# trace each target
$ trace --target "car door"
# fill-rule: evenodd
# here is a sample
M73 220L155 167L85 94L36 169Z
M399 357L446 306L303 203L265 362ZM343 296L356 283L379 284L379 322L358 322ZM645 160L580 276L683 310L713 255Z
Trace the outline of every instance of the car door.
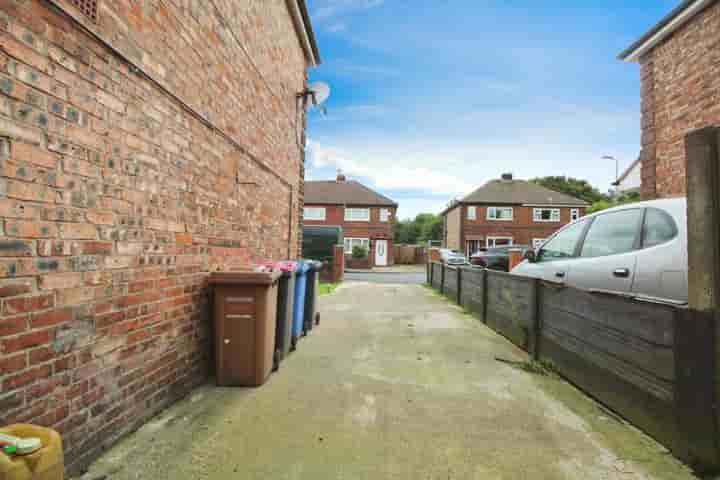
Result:
M567 280L573 261L576 256L579 243L589 224L589 220L582 220L568 226L560 231L542 246L536 256L536 261L532 263L524 262L512 272L549 281L563 283Z
M635 208L610 212L593 217L593 221L585 235L577 258L573 262L572 269L567 278L567 284L581 288L604 290L627 293L631 292L636 269L637 255L640 242L640 234L643 216L643 208Z
M638 252L635 278L633 284L633 292L639 295L686 303L688 298L687 277L686 279L687 261L683 249L685 234L684 224L685 216L675 219L666 211L655 208L647 208L644 217L641 248Z

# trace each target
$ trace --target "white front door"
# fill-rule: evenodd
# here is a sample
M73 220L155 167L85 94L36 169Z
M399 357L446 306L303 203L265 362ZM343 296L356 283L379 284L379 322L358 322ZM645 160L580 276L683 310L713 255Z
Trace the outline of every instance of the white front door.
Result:
M387 258L388 254L387 250L388 248L388 244L387 240L375 240L375 266L387 266Z

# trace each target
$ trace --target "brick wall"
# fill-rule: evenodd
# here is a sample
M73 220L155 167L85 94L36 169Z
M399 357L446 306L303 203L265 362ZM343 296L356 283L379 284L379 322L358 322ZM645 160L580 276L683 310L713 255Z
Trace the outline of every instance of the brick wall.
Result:
M462 206L457 207L449 210L445 216L444 225L445 230L444 234L445 238L445 246L443 247L456 250L462 250L462 244L463 242L461 237L462 233Z
M323 225L342 226L343 230L343 234L345 238L351 238L388 239L388 265L394 265L393 250L394 225L393 220L396 216L396 209L389 207L370 207L370 222L362 222L354 221L348 222L344 220L344 207L335 205L324 205L306 204L305 207L321 207L325 208L327 218L323 221L304 220L305 225ZM380 208L389 208L391 211L391 219L387 222L380 222ZM374 263L374 244L371 240L371 250L370 252L371 264ZM349 255L353 252L349 251L345 255ZM359 208L366 208L362 206L356 206Z
M206 282L208 271L248 267L255 259L295 257L298 251L300 210L302 206L302 112L295 109L295 96L305 82L305 59L284 0L181 2L100 0L97 24L83 18L65 1L3 0L0 6L0 424L23 421L52 426L62 433L70 468L78 469L120 435L132 429L208 377L209 317ZM53 7L52 3L67 7L66 12Z
M571 207L560 207L560 222L534 222L533 217L533 207L513 206L513 221L497 221L487 220L487 206L478 204L476 208L476 220L468 219L468 204L449 211L455 218L449 218L449 223L455 224L461 222L462 227L449 230L453 242L448 241L448 247L464 251L467 240L483 240L483 246L486 237L513 237L513 244L532 245L532 239L546 238L571 221ZM578 208L582 217L585 213L585 208ZM462 220L457 219L457 215L462 215Z
M685 191L685 167L684 136L691 131L707 126L720 124L720 80L716 67L720 37L720 4L715 3L678 30L669 38L649 52L641 60L641 82L643 183L642 188L643 198L650 198L683 195Z

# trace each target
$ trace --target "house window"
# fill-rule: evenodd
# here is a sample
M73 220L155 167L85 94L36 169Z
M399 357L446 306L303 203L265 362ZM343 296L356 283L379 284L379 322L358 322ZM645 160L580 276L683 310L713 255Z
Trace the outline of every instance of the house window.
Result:
M369 252L370 244L370 240L367 238L345 238L344 241L345 254L352 254L352 248L356 246L364 246Z
M536 250L540 248L545 241L547 239L543 238L533 238L532 242L532 246L534 250Z
M467 210L467 216L468 220L476 220L477 216L477 207L475 206L469 206Z
M533 208L533 220L536 222L560 222L560 208Z
M305 207L304 210L304 216L303 214L305 220L322 221L326 220L326 209L323 207Z
M570 212L570 217L571 221L574 221L580 218L580 216L579 209L575 208L572 208Z
M380 221L383 222L388 222L390 219L391 213L389 209L384 208L380 210Z
M487 220L502 221L513 221L513 207L487 207Z
M370 221L370 208L345 208L345 213L344 217L345 221Z
M491 248L503 246L509 246L513 245L513 237L486 237L486 244L487 248Z

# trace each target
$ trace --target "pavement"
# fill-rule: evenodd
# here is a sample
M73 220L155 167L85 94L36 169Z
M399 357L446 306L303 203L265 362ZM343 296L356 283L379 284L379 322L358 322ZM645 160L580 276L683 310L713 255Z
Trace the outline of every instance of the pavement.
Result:
M350 282L363 282L393 284L422 284L426 282L426 270L424 265L397 265L390 267L376 267L371 270L346 270L345 275L345 281Z
M118 444L94 464L83 479L136 480L325 479L443 479L527 479L680 480L696 478L660 445L631 427L556 376L541 376L521 368L528 359L522 351L435 293L423 286L350 282L320 299L322 323L301 341L298 348L264 386L256 389L202 387Z

